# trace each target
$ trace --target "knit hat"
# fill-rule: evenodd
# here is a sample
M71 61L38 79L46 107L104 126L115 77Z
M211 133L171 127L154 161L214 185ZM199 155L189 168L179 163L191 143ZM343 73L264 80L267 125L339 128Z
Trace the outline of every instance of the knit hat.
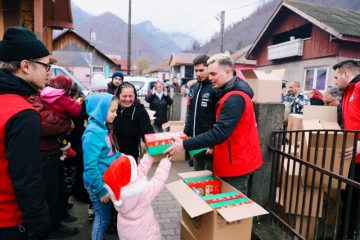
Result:
M68 94L69 94L72 87L72 82L67 76L61 75L59 75L50 79L50 87L52 87L58 89L62 89Z
M121 197L121 188L132 182L136 181L137 177L137 165L135 160L132 156L126 155L122 155L110 164L109 168L105 172L103 178L105 185L111 195L115 206L121 206L122 202Z
M0 61L18 61L31 59L35 59L51 55L46 47L37 37L33 32L25 28L21 27L11 27L7 28L3 36L3 40L0 43Z
M111 76L112 80L116 77L120 77L122 81L123 79L124 81L124 76L122 72L120 71L115 71L112 76L112 78Z
M92 78L91 79L90 90L92 91L107 90L107 83L105 77L101 74L94 74Z

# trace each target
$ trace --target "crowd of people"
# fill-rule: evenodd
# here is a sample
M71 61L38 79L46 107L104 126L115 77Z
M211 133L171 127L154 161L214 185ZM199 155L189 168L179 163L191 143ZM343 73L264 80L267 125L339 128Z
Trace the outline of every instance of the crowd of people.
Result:
M169 174L171 166L170 158L183 150L202 149L191 157L195 171L209 170L246 195L251 194L252 174L263 165L259 136L252 102L253 92L247 82L233 74L234 62L227 54L217 54L213 56L199 55L193 61L196 79L189 87L187 113L184 132L189 138L185 140L175 138L172 146L165 150L167 157L161 160L153 178L146 177L154 159L146 154L140 159L139 152L140 144L146 134L164 131L161 125L167 121L167 108L174 102L160 79L145 100L155 112L153 125L143 104L138 101L136 88L129 82L124 81L124 75L119 71L114 71L110 83L106 84L102 76L94 76L90 85L91 93L84 98L79 97L79 92L70 80L64 76L52 77L50 69L55 60L44 45L33 32L21 27L7 28L0 44L0 179L2 183L0 194L0 239L50 239L73 236L80 230L63 224L77 220L68 211L72 205L69 201L70 194L76 193L89 202L89 217L93 218L91 239L103 239L106 232L116 232L122 239L161 239L160 229L150 203L162 189ZM302 92L299 81L291 81L283 93L282 100L291 113L303 114L304 105L321 105L338 106L340 119L344 129L360 130L360 83L360 64L349 59L334 66L337 88L328 89L323 96L318 89L312 89L308 95ZM359 190L353 190L352 221L351 229L357 231L359 219ZM358 154L355 171L356 181L360 181L360 159ZM346 155L352 153L352 149L348 149Z

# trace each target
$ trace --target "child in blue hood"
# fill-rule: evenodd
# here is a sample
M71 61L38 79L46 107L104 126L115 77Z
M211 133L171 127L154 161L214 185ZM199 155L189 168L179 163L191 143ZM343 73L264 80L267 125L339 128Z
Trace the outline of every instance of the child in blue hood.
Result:
M88 96L85 100L87 114L89 115L88 125L83 135L84 174L83 175L84 184L94 208L95 214L95 218L93 224L91 236L91 240L99 240L103 239L107 225L109 221L111 205L111 197L104 185L102 178L105 171L115 159L119 157L121 154L118 150L118 146L116 140L113 136L112 131L112 123L116 116L116 112L118 107L118 100L113 95L105 93L96 93Z

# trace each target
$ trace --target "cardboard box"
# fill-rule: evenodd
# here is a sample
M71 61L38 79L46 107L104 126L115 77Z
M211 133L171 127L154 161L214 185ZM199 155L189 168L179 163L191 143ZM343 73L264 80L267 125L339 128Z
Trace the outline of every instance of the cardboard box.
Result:
M313 132L312 134L308 133L305 134L304 159L313 164L327 170L345 177L348 177L351 163L351 159L341 159L342 146L345 142L345 149L353 146L354 140L354 134L348 134L346 138L346 142L343 141L344 135L340 132L335 136L334 132L329 132L326 136L325 132ZM303 123L305 129L340 129L337 123L333 122L313 120L304 120ZM305 173L306 169L304 168L302 172L303 181L307 181L308 185L312 184L313 174L315 174L314 186L320 186L320 181L321 175L319 171L315 173L312 169L308 168L308 176L305 180ZM326 192L329 184L329 177L323 174L323 180L322 187L323 185ZM332 178L331 187L335 189L338 187L338 181ZM345 190L346 184L342 183L341 188ZM332 164L330 159L334 159ZM340 174L341 167L343 172ZM326 137L328 141L325 141Z
M182 220L196 239L201 240L219 240L226 239L228 240L251 239L252 221L252 217L269 213L254 202L245 205L235 206L219 209L213 209L193 191L186 184L183 180L179 180L166 185L167 188L183 207L182 214ZM206 170L204 171L197 171L184 173L180 173L179 176L183 179L194 177L212 176L212 172ZM221 180L221 192L234 191L238 191L227 183Z
M305 187L302 181L299 179L300 175L300 164L292 160L285 159L283 166L283 175L282 180L280 202L279 197L280 193L277 190L276 202L280 203L280 205L284 207L284 212L287 213L297 214L301 215L305 195L304 211L303 212L304 216L316 216L317 211L316 207L320 196L319 217L323 216L322 215L323 197L323 190L319 188L314 187L312 196L310 187ZM296 208L296 203L297 193L298 195L298 203ZM310 201L312 198L312 205L310 205ZM287 179L287 185L285 184ZM292 191L290 190L292 185ZM295 165L295 171L294 168L294 163ZM286 195L286 201L285 198L285 193Z
M282 81L285 73L285 69L273 70L269 73L262 71L250 69L243 69L245 70L240 70L244 76L247 82L250 86L254 92L254 97L251 99L255 102L262 103L280 103L281 97Z
M189 228L190 227L187 227L183 221L181 221L180 236L180 240L197 240L193 234L191 232Z
M333 106L325 106L307 105L304 106L303 115L299 114L289 114L288 119L288 123L287 130L289 131L310 130L325 129L324 126L317 124L314 121L304 125L304 120L322 121L327 123L326 129L340 129L337 123L337 108ZM302 135L300 132L298 135L297 141L295 141L295 133L292 133L291 142L294 146L296 143L300 144ZM290 140L290 134L287 134L287 139Z

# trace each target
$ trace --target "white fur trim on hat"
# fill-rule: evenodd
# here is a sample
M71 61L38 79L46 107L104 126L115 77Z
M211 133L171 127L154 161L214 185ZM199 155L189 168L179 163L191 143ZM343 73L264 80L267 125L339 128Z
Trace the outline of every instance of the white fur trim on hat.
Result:
M106 184L105 183L105 187L108 191L110 195L112 200L115 207L120 207L122 205L123 201L120 199L121 200L117 200L116 201L115 196L111 188Z

